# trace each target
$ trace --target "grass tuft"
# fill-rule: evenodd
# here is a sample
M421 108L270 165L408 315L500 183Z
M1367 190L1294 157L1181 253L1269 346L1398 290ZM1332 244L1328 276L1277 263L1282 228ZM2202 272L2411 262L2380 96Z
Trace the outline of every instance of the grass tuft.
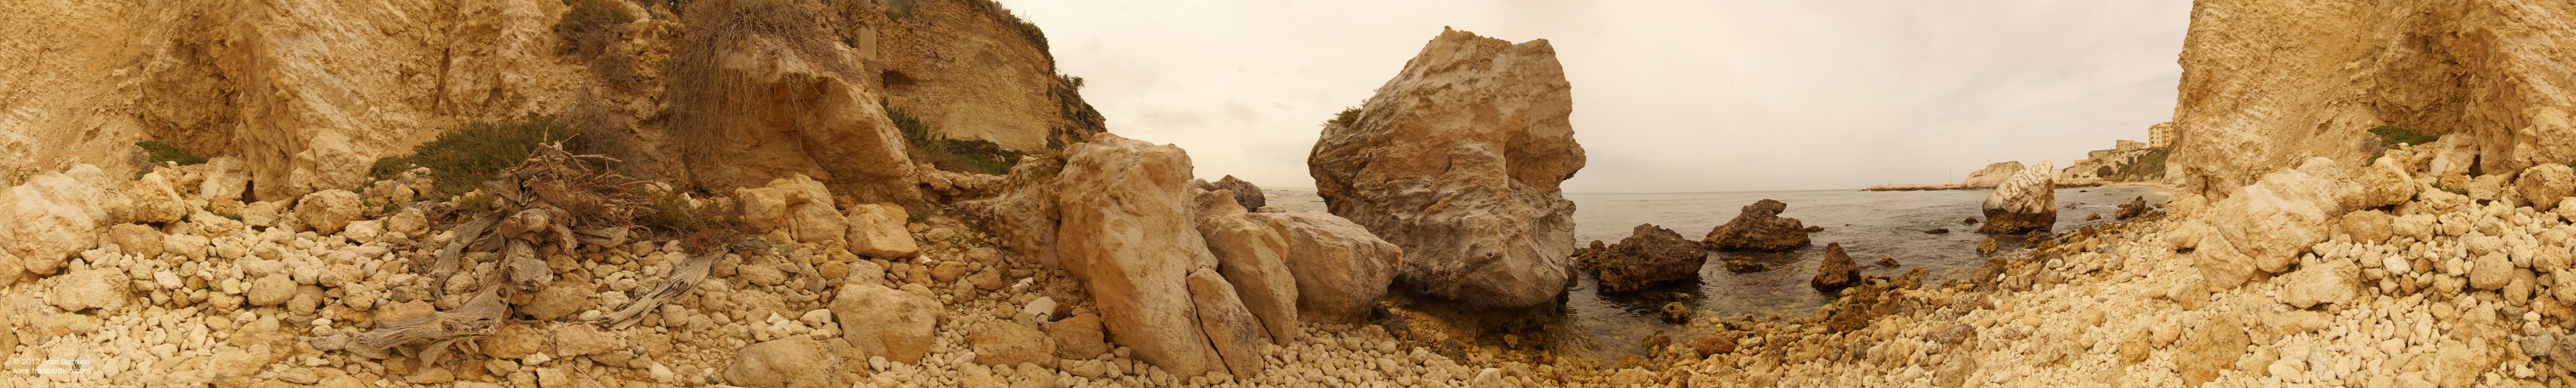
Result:
M148 159L152 165L158 166L168 162L176 162L180 165L193 165L207 162L208 158L195 155L162 141L152 140L134 143L148 152Z
M2368 132L2382 137L2381 144L2389 149L2397 149L2399 144L2413 145L2437 141L2440 137L2436 135L2427 135L2395 126L2380 126L2368 130Z
M1344 126L1351 125L1358 117L1361 111L1361 107L1349 107L1344 110L1337 113L1333 119L1327 121L1327 126Z

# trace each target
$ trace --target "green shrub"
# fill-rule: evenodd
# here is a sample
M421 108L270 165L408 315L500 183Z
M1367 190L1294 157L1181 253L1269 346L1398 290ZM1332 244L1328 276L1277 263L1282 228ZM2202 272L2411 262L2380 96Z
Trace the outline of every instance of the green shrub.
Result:
M1341 125L1345 126L1349 125L1355 121L1361 111L1361 107L1349 107L1344 110L1336 114L1335 117L1327 122L1328 125Z
M2432 135L2426 135L2410 130L2395 126L2380 126L2368 130L2368 132L2382 137L2381 145L2390 149L2396 149L2399 144L2413 145L2437 141L2440 136Z
M929 163L942 170L997 175L1007 174L1025 152L1002 149L997 143L981 140L942 139L931 134L928 125L918 118L899 108L892 106L889 101L881 99L880 103L889 119L896 125L917 161Z
M432 168L436 176L432 198L448 196L472 190L499 171L519 164L528 158L541 142L568 141L567 149L580 149L588 146L576 136L579 131L548 116L537 116L522 121L498 123L488 122L469 123L447 131L431 141L415 146L412 154L379 158L369 170L377 179L385 179L415 167Z
M194 155L165 142L155 140L134 143L148 152L148 160L155 166L161 165L167 162L176 162L180 165L191 165L205 163L208 159L200 156Z
M2439 190L2459 195L2466 195L2469 193L2463 188L2455 188L2447 187L2439 183L2434 183L2430 186Z

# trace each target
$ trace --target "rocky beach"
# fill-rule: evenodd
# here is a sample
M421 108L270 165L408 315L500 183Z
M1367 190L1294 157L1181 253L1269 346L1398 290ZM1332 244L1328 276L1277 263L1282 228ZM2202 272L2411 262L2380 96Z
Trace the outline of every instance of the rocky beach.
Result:
M1628 232L1583 246L1567 179L1598 173L1570 118L1577 95L1550 40L1441 29L1367 100L1326 122L1306 158L1314 195L1276 196L1241 178L1200 176L1188 149L1112 132L1079 93L1083 79L1057 74L1045 34L995 1L390 1L370 4L283 0L266 3L24 2L0 22L0 102L0 388L35 387L1896 387L2576 387L2576 131L2567 47L2576 47L2576 4L2525 1L2257 4L2207 0L2195 5L2174 121L2073 165L1997 163L1957 184L1873 187L1872 191L1981 190L1933 223L1833 224L1794 212L1828 201L1735 201L1735 216L1587 227ZM1693 308L1692 299L1747 298L1693 288L1713 273L1794 274L1797 291L1823 300L1782 312L1725 314ZM1565 320L1602 294L1670 302L1619 329L1630 352L1586 352ZM1982 239L1939 255L1880 254L1840 228L1873 230L1872 238ZM2063 189L2150 186L2171 200L2077 205Z

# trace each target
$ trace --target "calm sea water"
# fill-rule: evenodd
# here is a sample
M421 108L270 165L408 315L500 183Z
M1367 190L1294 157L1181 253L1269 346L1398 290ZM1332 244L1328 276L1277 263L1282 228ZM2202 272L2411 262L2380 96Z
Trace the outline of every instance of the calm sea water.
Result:
M1894 277L1916 268L1928 270L1927 283L1964 275L1984 261L1973 249L1985 236L1974 233L1976 226L1961 223L1966 217L1982 217L1980 206L1989 190L1881 192L1838 190L1619 194L1565 194L1578 205L1575 213L1577 246L1587 246L1596 239L1611 245L1630 235L1633 227L1649 222L1696 240L1737 215L1743 206L1768 198L1789 204L1782 215L1825 230L1810 235L1813 246L1782 254L1755 255L1713 251L1698 280L1637 293L1600 294L1588 272L1568 294L1564 329L1569 335L1556 348L1561 355L1607 360L1644 351L1636 341L1671 326L1657 318L1656 311L1667 302L1679 300L1692 304L1702 317L1733 317L1743 314L1805 316L1829 299L1808 286L1828 243L1838 243L1871 275ZM2118 206L2142 195L2150 203L2164 203L2169 196L2144 185L2057 189L2058 233L2068 232L2087 224L2110 221ZM1325 204L1312 190L1270 189L1268 203L1290 211L1325 211ZM1769 271L1738 274L1723 269L1723 259L1741 255L1771 265ZM1893 257L1900 265L1891 267L1875 264L1881 257ZM1952 229L1947 235L1922 233L1935 227ZM2087 222L2085 217L2099 213L2104 220ZM1691 298L1675 299L1675 293L1692 294ZM2019 249L2008 244L2006 254Z

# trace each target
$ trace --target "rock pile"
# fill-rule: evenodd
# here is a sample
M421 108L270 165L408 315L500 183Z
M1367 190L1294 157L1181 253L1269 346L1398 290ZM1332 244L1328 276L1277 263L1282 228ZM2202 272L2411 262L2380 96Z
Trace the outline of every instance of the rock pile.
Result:
M1331 213L1350 219L1405 250L1398 284L1423 293L1465 303L1495 307L1524 307L1552 301L1565 289L1574 270L1568 258L1573 249L1573 203L1561 197L1559 184L1585 165L1584 149L1575 142L1569 119L1573 102L1569 84L1550 44L1542 39L1517 44L1446 28L1363 106L1354 120L1327 125L1307 161Z

